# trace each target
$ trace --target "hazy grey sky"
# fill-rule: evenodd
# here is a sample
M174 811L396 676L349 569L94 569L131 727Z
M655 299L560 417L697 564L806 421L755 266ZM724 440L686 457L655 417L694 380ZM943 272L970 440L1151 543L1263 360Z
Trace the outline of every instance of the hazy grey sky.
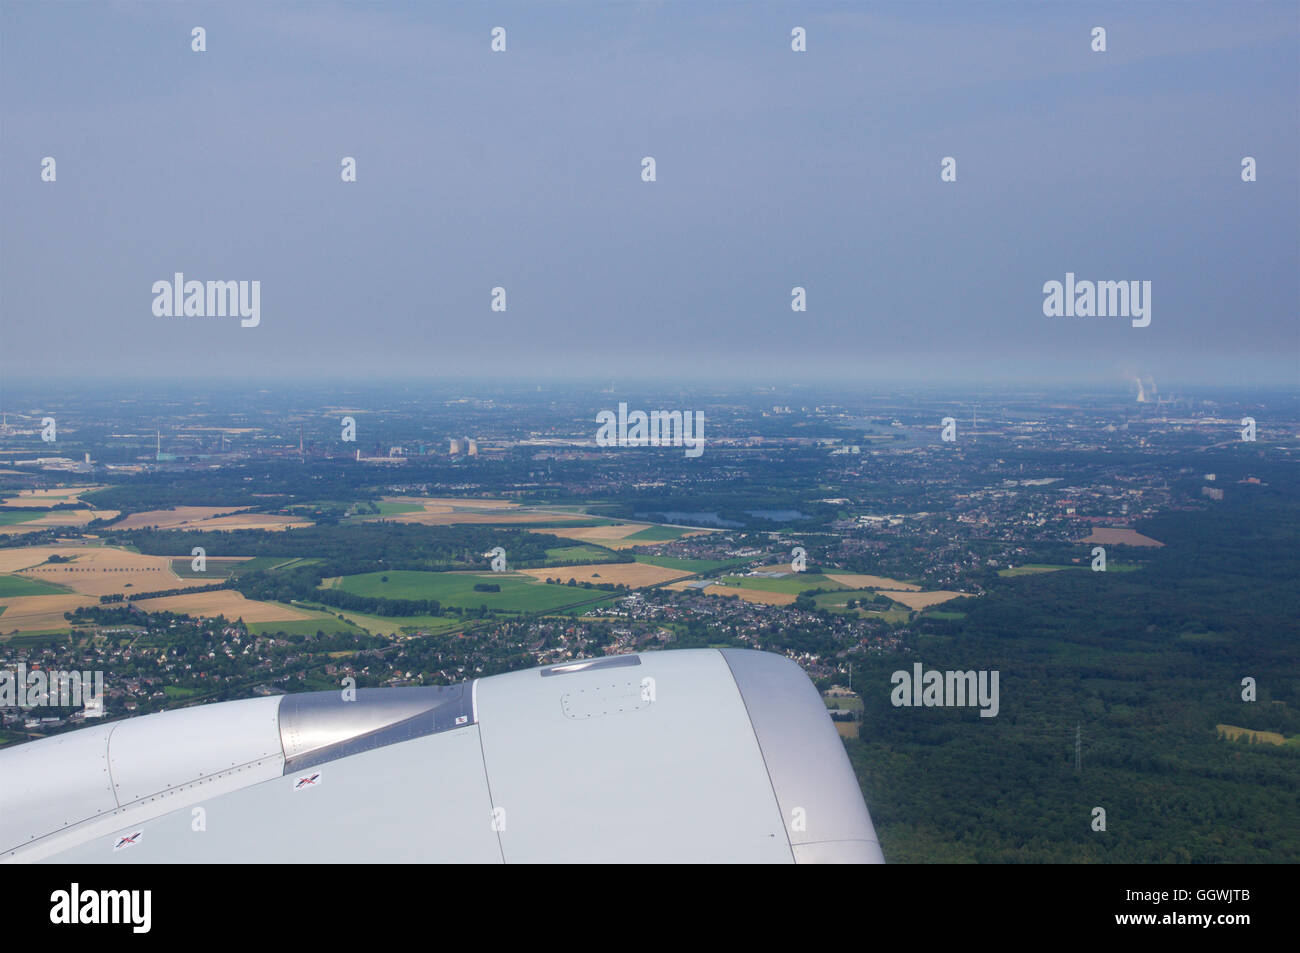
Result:
M1300 339L1300 167L1297 3L742 4L738 3L320 4L2 3L0 7L0 372L13 381L54 375L356 379L377 375L824 378L1110 380L1138 373L1187 382L1296 382ZM188 279L261 281L261 326L243 329L236 318L156 318L150 286L180 270ZM1044 317L1042 285L1069 272L1081 279L1151 281L1151 320ZM340 181L341 157L357 158L358 182ZM506 287L508 311L489 311L492 287ZM940 182L942 157L957 158L957 182ZM1256 157L1259 181L1241 182L1242 157ZM790 311L793 286L807 288L808 311ZM792 27L807 28L807 53L791 51ZM42 157L57 159L57 182L41 182ZM656 157L657 182L641 181L641 158ZM1107 52L1091 51L1092 27L1106 27ZM507 52L489 50L494 26L506 28ZM205 27L207 52L191 51L192 27Z

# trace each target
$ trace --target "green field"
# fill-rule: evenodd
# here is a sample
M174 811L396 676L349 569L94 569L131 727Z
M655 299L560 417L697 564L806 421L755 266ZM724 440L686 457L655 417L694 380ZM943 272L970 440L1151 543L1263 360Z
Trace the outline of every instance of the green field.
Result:
M596 545L586 544L546 549L547 562L556 565L571 565L575 564L609 562L618 557L613 551Z
M580 616L584 613L614 604L619 600L626 597L627 593L604 593L604 598L598 598L601 594L599 590L594 591L588 590L577 590L584 593L586 597L592 601L557 610L554 615Z
M860 712L864 711L864 703L860 697L833 697L823 696L824 702L828 709L832 709L842 711L851 711Z
M505 573L432 572L399 570L384 572L375 572L343 577L335 588L358 595L394 599L435 599L445 606L475 608L485 605L491 610L522 612L542 612L560 608L594 596L588 590L574 587L547 585L527 576ZM478 592L473 589L477 583L495 584L501 587L500 592Z
M0 575L0 597L12 597L34 595L46 595L73 592L70 588L57 584L15 575Z
M16 635L0 635L0 643L13 647L26 647L33 648L45 645L56 647L66 644L69 628L61 629L45 630L26 632Z
M0 510L0 526L13 525L38 519L47 514L44 512L29 512L5 510Z
M304 620L273 622L246 623L248 630L255 635L273 635L280 632L290 635L314 636L319 631L329 634L337 633L360 634L362 629L348 621L341 620L332 615L321 615L320 617ZM303 606L293 606L299 609Z
M195 572L192 568L193 561L191 557L177 557L170 560L170 567L174 573L182 578L209 578L215 581L228 578L242 563L250 561L215 557L211 557L206 560L206 567L204 572Z
M889 593L875 590L846 590L818 594L812 598L817 609L823 609L840 614L854 614L859 617L881 619L892 624L907 622L911 616L911 610L901 604L892 602L887 606L882 605L869 608L856 607L851 610L846 607L847 601L851 599L871 599L878 594L888 597Z
M374 635L396 635L417 631L432 635L437 635L462 629L465 625L464 621L454 616L377 616L345 612L344 615L352 622Z
M289 504L284 507L285 512L292 514L319 509L334 509L345 511L353 505L355 501L345 500L333 500L322 499L297 502Z
M305 566L322 562L322 558L310 557L296 557L285 560L281 557L257 557L245 563L244 571L251 569L267 569L276 571Z
M416 512L422 512L424 508L420 504L402 502L376 501L373 505L379 512L372 512L368 509L359 511L359 507L366 504L349 504L342 522L347 523L352 523L381 520L385 518L397 515Z
M721 581L721 585L772 592L787 593L797 595L805 591L818 588L840 590L849 588L818 573L793 573L782 578L775 578L740 576L725 576Z
M402 502L386 501L380 501L375 504L379 511L379 515L386 516L414 512L419 512L423 510L423 506L419 504Z
M177 557L171 560L171 568L181 578L211 578L215 580L227 578L233 574L263 570L276 570L318 561L301 557L287 558L280 556L258 556L251 559L238 559L223 557L207 557L205 572L199 573L192 571L192 557Z
M729 560L725 561L694 559L665 556L649 555L637 555L634 560L637 562L696 573L707 573L733 565L741 564L749 560Z

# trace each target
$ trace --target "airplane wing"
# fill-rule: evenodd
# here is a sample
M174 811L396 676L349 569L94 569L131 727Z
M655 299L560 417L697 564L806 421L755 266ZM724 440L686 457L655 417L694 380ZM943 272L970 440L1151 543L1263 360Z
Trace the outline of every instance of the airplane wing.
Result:
M210 704L107 723L0 750L0 860L74 863L629 862L884 862L876 835L847 755L816 689L796 664L778 655L748 650L701 649L603 657L488 677L452 686L373 689L296 694Z

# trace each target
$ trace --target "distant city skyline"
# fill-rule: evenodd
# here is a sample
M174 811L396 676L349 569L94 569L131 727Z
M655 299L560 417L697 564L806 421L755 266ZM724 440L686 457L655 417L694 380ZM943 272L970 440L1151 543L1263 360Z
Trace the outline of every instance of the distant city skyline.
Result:
M1300 380L1300 40L1294 4L845 4L62 5L10 2L0 10L0 394L63 382L234 381L244 385L445 381L634 382L884 386L1089 385L1118 391L1152 377L1162 393L1218 387L1294 387ZM1046 283L1097 282L1150 282L1146 317L1047 317ZM180 294L158 292L180 272L226 315L185 318ZM258 319L243 326L234 303L258 282ZM807 52L791 50L793 27L806 29ZM495 26L506 28L506 51L490 49ZM1106 52L1092 50L1094 27L1106 28ZM955 158L956 181L941 181L944 157ZM345 156L356 159L356 182L342 181ZM55 181L41 180L46 156L57 160ZM190 49L195 26L205 29L205 51ZM1256 181L1242 181L1244 158L1256 160ZM642 181L645 156L655 158L655 182ZM804 289L807 311L791 311L795 289Z

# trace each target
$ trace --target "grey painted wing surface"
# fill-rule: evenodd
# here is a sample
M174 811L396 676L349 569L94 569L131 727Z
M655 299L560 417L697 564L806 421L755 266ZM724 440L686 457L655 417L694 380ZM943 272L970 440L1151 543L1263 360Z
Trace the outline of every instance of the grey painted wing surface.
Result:
M0 751L0 859L14 861L162 863L289 862L879 862L882 858L853 774L820 697L798 666L778 656L749 651L683 650L588 660L484 678L462 686L360 690L352 700L328 691L214 704L106 724Z
M842 862L883 863L883 854L851 764L817 690L795 663L779 655L754 651L725 649L720 651L729 666L743 698L777 799L780 804L794 854L799 862Z

